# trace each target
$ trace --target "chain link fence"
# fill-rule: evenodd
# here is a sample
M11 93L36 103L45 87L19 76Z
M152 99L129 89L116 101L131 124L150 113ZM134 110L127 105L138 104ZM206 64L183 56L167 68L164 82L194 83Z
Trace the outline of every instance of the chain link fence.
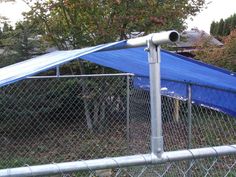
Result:
M0 121L0 169L39 164L52 163L80 160L148 153L150 152L150 97L148 89L138 88L133 83L133 76L128 74L122 75L69 76L51 77L35 77L0 88L0 110L1 114ZM187 98L174 98L170 96L162 96L162 110L164 145L164 150L169 151L192 148L207 147L219 145L236 144L236 119L226 114L202 105L191 103L191 122L189 122L189 106ZM70 174L61 174L61 176L155 176L236 176L235 167L236 161L234 156L220 156L206 159L194 159L190 161L170 162L160 165L145 165L141 167L135 167L81 172Z
M182 177L186 177L190 176L194 177L207 176L212 177L210 176L217 177L236 177L236 161L225 161L233 156L220 156L206 159L195 159L190 161L168 162L163 164L155 165L151 165L149 164L141 166L137 166L125 168L121 168L97 170L80 171L75 173L64 173L58 174L58 176L65 177L123 177ZM235 160L236 156L233 157Z
M162 96L162 116L163 124L164 150L169 151L184 149L197 148L232 144L236 144L236 118L205 105L197 104L193 101L190 101L190 108L189 107L188 98L166 96ZM132 145L134 153L145 153L150 152L150 140L151 132L150 128L151 124L150 119L150 97L148 89L134 88L131 91L130 112ZM222 97L222 101L229 101ZM235 97L236 93L230 93ZM207 87L205 91L209 91ZM189 116L189 108L191 112ZM192 122L188 122L190 118ZM217 88L214 88L217 92Z
M99 158L109 156L117 156L126 155L128 150L127 133L127 76L115 76L95 77L53 78L33 78L1 88L0 99L0 110L1 114L0 125L0 158L0 168L6 168L20 166L27 164L38 164L86 159Z

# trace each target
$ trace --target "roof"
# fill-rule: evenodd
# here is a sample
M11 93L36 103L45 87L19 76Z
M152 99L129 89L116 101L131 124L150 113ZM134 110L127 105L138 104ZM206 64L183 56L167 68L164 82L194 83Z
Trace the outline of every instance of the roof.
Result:
M192 30L182 32L181 37L182 35L183 40L180 41L176 43L177 47L182 48L193 48L197 47L197 44L203 40L207 40L211 45L218 46L223 46L223 43L222 43L218 40L204 31L202 30L194 29L190 29Z
M232 115L236 115L236 104L231 104L236 101L236 78L234 74L226 70L209 65L195 60L162 50L161 53L162 60L161 67L162 88L166 88L162 92L162 94L178 98L179 99L187 99L187 88L188 84L193 84L192 89L193 93L192 98L195 103L214 108ZM137 76L134 81L134 85L140 88L149 89L149 70L147 56L147 52L144 51L144 47L115 50L111 49L126 45L126 41L117 42L81 49L66 51L57 51L12 65L0 69L0 87L16 82L25 78L50 69L55 68L58 66L73 60L79 59L83 59L97 64L115 69L124 72L134 73Z

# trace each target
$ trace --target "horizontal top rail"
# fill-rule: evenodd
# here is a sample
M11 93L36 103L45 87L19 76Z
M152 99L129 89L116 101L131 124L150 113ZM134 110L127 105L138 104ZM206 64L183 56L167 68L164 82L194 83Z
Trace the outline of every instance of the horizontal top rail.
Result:
M150 40L153 44L158 45L170 43L178 42L180 38L180 36L178 32L174 30L169 30L171 31L163 31L155 33L151 33L151 34L135 38L128 39L126 40L124 45L116 45L106 48L99 50L98 52L102 51L117 50L129 48L133 48L138 47L147 46L147 41Z
M82 77L80 78L93 77L104 77L121 76L137 76L136 75L132 73L116 73L112 74L93 74L75 75L60 75L42 76L30 76L25 79L42 79L59 78L77 78ZM213 89L224 91L234 93L236 94L236 90L234 90L223 88L216 87L202 84L200 84L193 82L185 81L181 81L172 79L168 79L164 78L160 80L181 83L183 84L197 86L204 87L208 88ZM144 76L138 76L136 77L144 77L148 78L150 77Z
M178 32L174 30L170 30L172 31L164 31L156 33L149 34L149 35L136 38L130 39L127 40L127 47L136 47L143 46L147 45L147 40L149 40L150 39L153 44L158 45L169 43L177 42L179 40L180 36Z
M26 78L29 79L42 79L57 78L75 78L82 77L80 78L89 77L105 77L120 76L134 76L134 74L132 73L116 73L114 74L94 74L78 75L60 75L44 76L31 76Z
M79 161L60 163L56 163L44 165L33 166L21 167L17 168L7 169L0 170L0 177L21 177L40 176L49 175L79 171L83 170L87 170L87 171L104 169L119 168L133 166L141 165L162 164L168 162L172 162L186 160L204 158L211 157L215 157L227 155L236 155L236 144L232 145L220 146L194 149L180 150L176 151L164 152L160 158L152 154L142 154L138 155L128 156L109 158L97 159L93 160Z

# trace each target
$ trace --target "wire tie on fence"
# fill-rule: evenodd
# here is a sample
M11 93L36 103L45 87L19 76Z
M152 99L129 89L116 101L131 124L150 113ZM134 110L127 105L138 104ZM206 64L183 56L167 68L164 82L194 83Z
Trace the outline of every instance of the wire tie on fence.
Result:
M93 174L94 174L93 170L91 169L85 160L82 160L82 161L86 166L89 172Z
M117 161L113 158L110 158L115 162L116 166L117 164L118 170L116 173L115 177L119 177L118 176L121 172L122 171L121 167Z
M210 147L215 151L216 155L217 159L219 156L218 152L217 151L214 147Z
M191 154L192 154L193 159L196 160L196 159L193 152L189 149L187 149L190 153Z
M91 170L85 160L82 160L82 161L86 166L89 171L91 171Z
M66 176L58 165L57 163L53 162L51 163L56 166L61 174L62 174L63 177Z
M120 168L121 168L118 162L113 158L111 158L115 163L119 169Z
M30 172L32 177L34 177L33 172L30 166L31 165L25 164L25 166L29 168Z
M145 168L146 166L145 170L149 167L147 167L149 164L146 158L142 153L141 155L143 158L145 162ZM141 175L145 172L143 171Z
M191 170L191 169L194 165L196 162L197 164L196 159L193 152L189 149L187 149L192 155L193 159L189 159L191 160L189 169L187 170Z
M146 165L148 165L148 161L147 160L143 154L140 154L144 160Z

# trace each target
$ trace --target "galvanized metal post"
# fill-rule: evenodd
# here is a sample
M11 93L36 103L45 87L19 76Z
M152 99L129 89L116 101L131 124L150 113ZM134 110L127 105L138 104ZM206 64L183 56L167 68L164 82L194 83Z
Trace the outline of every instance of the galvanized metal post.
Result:
M187 87L188 91L188 143L187 148L190 149L192 145L192 89L191 84L188 84L188 89Z
M126 98L127 98L126 102L127 100L126 105L126 110L127 126L127 143L129 148L130 138L130 75L127 75L127 93Z
M187 86L188 102L188 140L187 149L191 149L192 145L192 89L191 84L188 84ZM192 176L191 167L191 159L188 164L188 167L187 168L189 169L187 173L187 177L191 177Z
M153 43L151 39L150 38L147 42L148 48L148 55L149 67L150 87L151 107L151 133L152 131L151 140L151 148L152 154L156 155L156 156L160 157L163 152L163 143L162 128L161 107L161 92L160 69L160 64L161 60L160 53L160 46Z
M60 75L60 67L58 65L56 68L56 76L59 77Z

